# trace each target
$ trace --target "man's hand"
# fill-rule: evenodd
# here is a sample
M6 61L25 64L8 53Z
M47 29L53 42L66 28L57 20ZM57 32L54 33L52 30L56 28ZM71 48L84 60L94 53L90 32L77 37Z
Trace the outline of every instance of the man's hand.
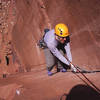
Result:
M70 63L72 73L73 72L77 72L77 70L72 63L71 65Z

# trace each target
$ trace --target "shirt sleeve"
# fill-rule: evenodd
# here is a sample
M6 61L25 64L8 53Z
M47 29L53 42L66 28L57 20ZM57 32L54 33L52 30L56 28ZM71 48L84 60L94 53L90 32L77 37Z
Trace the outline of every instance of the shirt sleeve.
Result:
M55 56L62 62L67 65L69 65L69 62L67 60L59 51L54 45L50 44L49 43L48 47L53 54Z
M67 43L64 48L65 48L66 52L66 55L69 61L72 62L72 57L70 47L70 45L71 44Z

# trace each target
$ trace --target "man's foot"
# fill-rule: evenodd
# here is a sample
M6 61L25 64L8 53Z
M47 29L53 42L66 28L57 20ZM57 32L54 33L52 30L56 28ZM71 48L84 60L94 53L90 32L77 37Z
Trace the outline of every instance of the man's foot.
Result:
M50 71L48 71L48 76L52 76L54 74Z
M63 69L60 70L60 72L67 72L67 70L63 68Z

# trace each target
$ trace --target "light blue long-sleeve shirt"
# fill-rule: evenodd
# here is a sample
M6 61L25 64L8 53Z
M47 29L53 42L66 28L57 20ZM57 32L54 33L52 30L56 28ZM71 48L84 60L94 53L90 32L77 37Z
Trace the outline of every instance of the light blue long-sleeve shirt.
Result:
M67 59L63 56L57 48L58 43L60 43L56 40L55 36L54 29L51 30L45 34L44 39L44 40L46 44L49 49L54 55L55 56L62 62L65 64L69 65L70 64ZM70 49L70 45L71 44L67 43L64 48L65 48L67 58L68 58L71 63L72 61L72 57Z

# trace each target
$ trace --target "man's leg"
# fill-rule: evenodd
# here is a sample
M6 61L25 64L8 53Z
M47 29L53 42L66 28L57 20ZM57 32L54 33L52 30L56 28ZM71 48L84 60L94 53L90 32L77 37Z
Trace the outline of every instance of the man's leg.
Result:
M66 72L68 68L69 70L70 68L71 67L67 65L58 60L58 70L56 71L61 72Z
M55 58L48 48L45 48L44 51L46 63L48 72L48 75L52 75L51 69L52 70L55 64Z

